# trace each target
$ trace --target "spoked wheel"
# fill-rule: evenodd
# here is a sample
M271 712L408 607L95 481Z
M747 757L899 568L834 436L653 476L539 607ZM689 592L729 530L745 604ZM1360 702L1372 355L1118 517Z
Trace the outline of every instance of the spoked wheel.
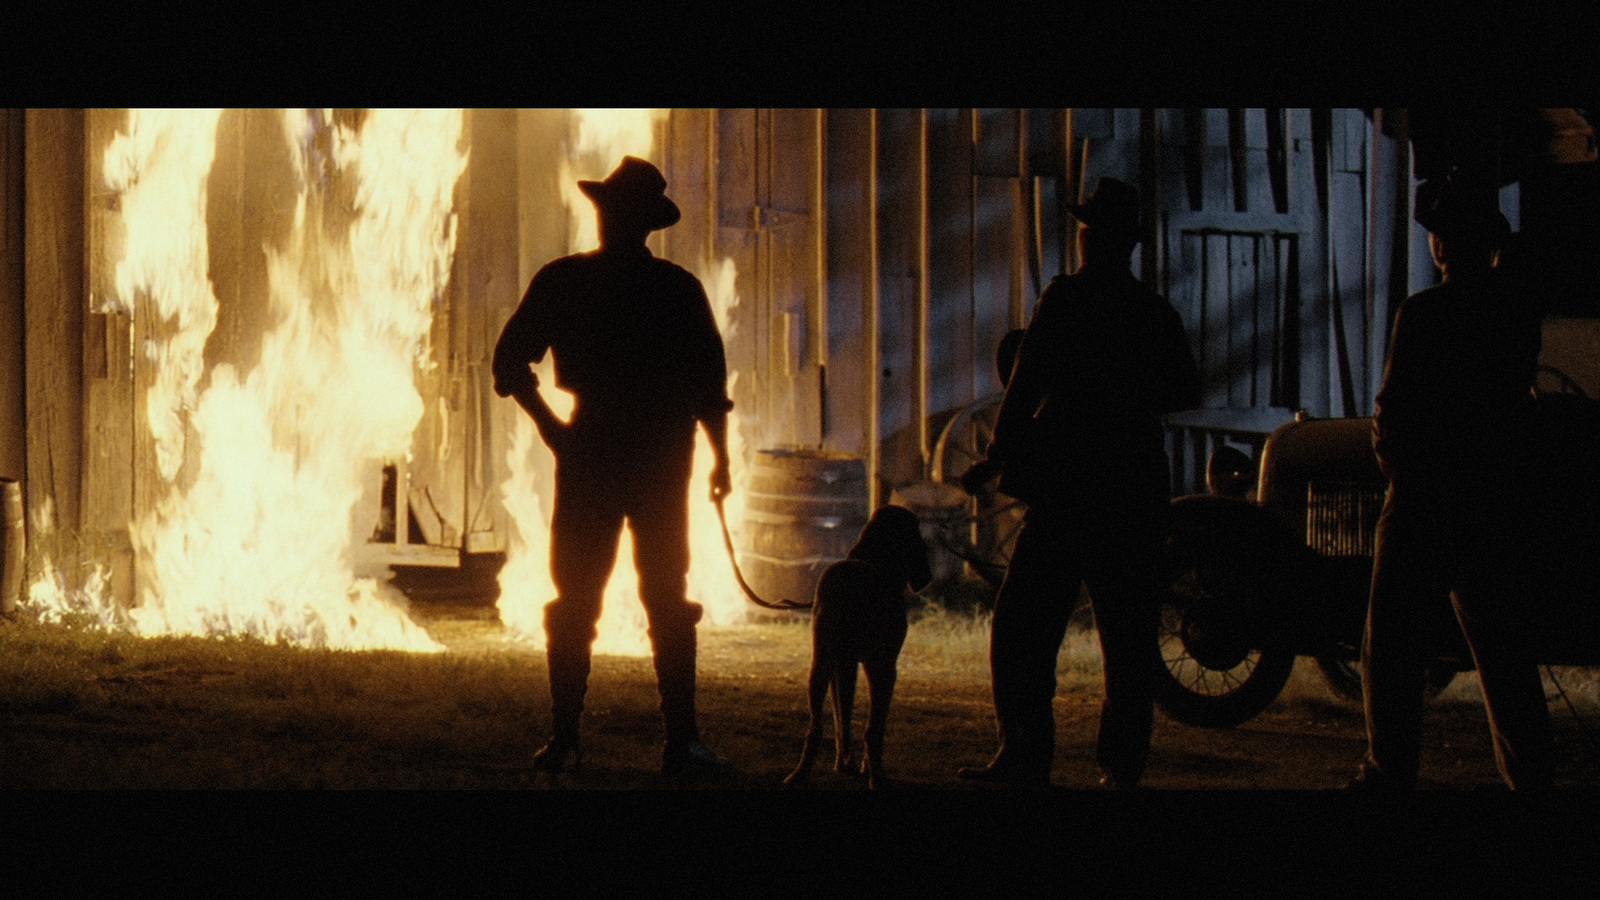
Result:
M972 500L970 530L946 548L965 560L973 572L997 589L1003 579L1013 553L1026 509L1020 501L993 491L987 491ZM930 474L933 481L959 486L961 476L973 465L986 458L993 439L993 429L1003 395L997 394L971 402L962 408L943 426L933 449Z
M1255 649L1242 637L1249 632L1241 623L1227 621L1227 617L1180 608L1169 601L1162 604L1159 643L1162 665L1157 678L1156 700L1166 714L1182 723L1199 727L1226 728L1242 724L1266 709L1281 692L1293 670L1296 654L1286 649Z
M1363 690L1362 671L1359 661L1335 656L1318 656L1317 663L1329 686L1336 694L1358 703L1363 702ZM1459 673L1457 669L1446 665L1437 665L1426 668L1424 694L1425 698L1432 699L1444 691Z
M1220 729L1239 725L1265 710L1280 693L1292 673L1296 655L1272 624L1273 610L1283 602L1285 578L1271 562L1271 535L1261 531L1262 524L1242 508L1219 504L1179 503L1172 508L1172 528L1167 546L1167 587L1162 600L1158 636L1160 664L1156 677L1156 700L1166 714L1183 724Z

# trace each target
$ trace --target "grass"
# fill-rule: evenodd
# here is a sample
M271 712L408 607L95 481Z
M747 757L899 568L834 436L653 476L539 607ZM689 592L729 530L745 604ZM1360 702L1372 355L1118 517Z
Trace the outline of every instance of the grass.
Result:
M0 624L0 788L271 789L521 789L525 788L648 789L706 786L659 778L660 725L652 664L643 658L597 657L586 711L584 772L554 780L530 773L527 760L548 734L548 693L543 654L504 638L490 608L418 608L419 619L448 650L440 654L306 650L243 639L136 638L127 634L20 619ZM996 744L987 670L987 614L953 613L931 604L916 611L903 656L886 749L890 773L902 787L970 788L952 776L955 766L986 761ZM701 628L700 719L706 742L736 763L737 772L714 787L775 789L793 765L806 724L804 684L811 654L807 621ZM1360 755L1360 708L1333 696L1303 659L1288 689L1269 713L1232 733L1191 729L1157 717L1155 786L1300 786L1307 777L1336 782ZM1078 622L1059 656L1057 784L1084 786L1094 783L1093 743L1100 698L1099 658L1094 632ZM1463 678L1443 697L1453 741L1487 751L1473 679ZM1307 775L1305 759L1262 755L1262 740L1327 755L1328 773ZM1588 671L1562 676L1568 691L1584 709L1593 709L1594 680ZM863 781L819 768L811 783L822 789L860 789ZM1575 774L1588 778L1590 752L1581 744ZM858 689L856 739L865 723L865 688ZM1478 759L1470 777L1482 778L1486 763Z
M246 639L140 638L91 627L87 622L48 625L27 616L0 624L0 755L0 788L515 788L547 786L548 779L530 777L526 762L548 733L548 693L543 653L504 638L490 608L417 607L420 620L450 650L441 654L306 650ZM701 629L700 718L707 742L740 765L733 787L773 787L792 766L807 717L803 687L811 656L808 619ZM951 613L931 603L918 611L905 648L891 731L923 733L930 754L917 761L901 746L897 774L916 783L946 781L954 764L982 760L994 749L987 675L988 616ZM585 788L672 787L658 779L660 728L653 672L649 659L598 657L585 718ZM1063 687L1098 681L1098 656L1088 638L1076 638L1062 655ZM858 694L856 740L865 724L865 683Z

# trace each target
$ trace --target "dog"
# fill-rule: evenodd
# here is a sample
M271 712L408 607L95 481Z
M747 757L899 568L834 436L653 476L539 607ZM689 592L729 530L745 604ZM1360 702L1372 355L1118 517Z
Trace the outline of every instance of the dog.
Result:
M826 568L817 586L812 621L813 657L808 684L810 721L798 766L783 782L790 786L807 778L822 738L823 703L832 688L836 749L834 771L843 772L851 768L851 719L858 666L865 670L870 696L869 722L865 738L865 754L860 771L868 776L870 789L886 786L882 758L884 731L897 675L897 662L908 631L905 589L922 590L933 578L917 517L904 507L889 505L876 511L846 559Z

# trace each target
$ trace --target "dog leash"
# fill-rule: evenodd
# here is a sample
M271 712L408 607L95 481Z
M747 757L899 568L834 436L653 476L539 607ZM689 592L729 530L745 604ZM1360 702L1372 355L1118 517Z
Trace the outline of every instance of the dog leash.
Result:
M766 609L775 610L794 610L807 609L813 607L813 602L800 603L786 598L775 603L764 600L749 586L740 569L727 523L724 509L723 498L719 497L714 500L724 541L736 580L746 596L752 603Z

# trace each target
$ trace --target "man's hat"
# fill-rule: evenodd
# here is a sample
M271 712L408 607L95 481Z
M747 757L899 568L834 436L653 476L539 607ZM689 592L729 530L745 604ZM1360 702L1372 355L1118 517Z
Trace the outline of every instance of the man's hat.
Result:
M1509 222L1499 209L1497 191L1490 185L1472 186L1458 183L1453 179L1427 181L1417 187L1415 220L1430 232L1442 238L1463 237L1486 241L1498 246L1511 233Z
M1112 177L1101 177L1090 197L1083 204L1069 204L1066 209L1082 223L1093 228L1119 234L1136 242L1141 238L1139 199L1139 190L1128 183Z
M651 230L666 228L678 222L681 216L679 208L664 195L666 181L656 166L645 160L626 155L614 171L603 181L579 181L578 186L595 204L603 214L617 214L634 217Z

